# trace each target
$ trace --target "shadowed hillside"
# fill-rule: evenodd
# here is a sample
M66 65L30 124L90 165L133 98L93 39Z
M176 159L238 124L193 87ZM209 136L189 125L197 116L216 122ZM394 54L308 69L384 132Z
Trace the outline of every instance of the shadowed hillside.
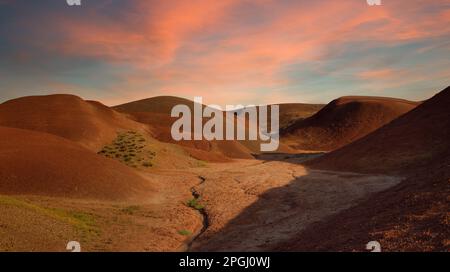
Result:
M364 172L378 172L385 171L402 173L403 171L422 166L426 166L434 162L440 162L440 160L450 149L450 111L448 107L450 104L450 88L447 88L435 96L408 113L400 117L387 125L359 140L351 144L317 159L310 163L311 166L330 169L355 171Z
M304 120L298 120L291 125L284 129L281 133L285 143L294 148L301 150L316 150L327 151L336 149L352 142L368 134L414 108L419 103L399 99L375 97L344 97L334 100L316 114Z
M284 128L296 122L307 118L313 115L323 108L326 105L320 104L315 104L293 103L286 103L284 104L279 104L280 108L280 128Z
M293 251L341 251L364 250L364 244L373 240L379 241L384 251L450 251L449 232L450 228L448 206L448 198L450 191L450 117L448 106L450 102L450 88L447 88L415 109L365 137L351 144L306 164L315 168L377 173L395 173L407 178L395 187L374 195L363 201L357 206L349 209L318 223L312 225L294 239L278 246L272 250Z

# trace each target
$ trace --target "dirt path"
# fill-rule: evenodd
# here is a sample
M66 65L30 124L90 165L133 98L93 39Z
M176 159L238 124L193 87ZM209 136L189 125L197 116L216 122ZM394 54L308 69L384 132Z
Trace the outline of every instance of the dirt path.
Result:
M202 206L198 206L200 207L190 207L194 209L198 212L202 219L202 228L197 231L194 234L188 243L187 242L186 250L189 251L196 240L204 233L205 233L209 226L209 220L208 215L205 208ZM198 192L197 187L203 185L206 180L203 176L199 176L199 184L191 188L192 195L193 197L192 201L196 201L194 202L200 201L201 197L200 193ZM202 204L197 204L200 205Z
M287 240L310 224L350 207L371 193L386 189L400 182L400 178L384 176L366 175L351 173L309 170L298 164L285 161L250 161L242 160L231 163L212 165L206 169L199 169L195 170L208 181L196 187L196 191L207 215L209 226L197 237L189 248L194 251L262 251L280 242Z

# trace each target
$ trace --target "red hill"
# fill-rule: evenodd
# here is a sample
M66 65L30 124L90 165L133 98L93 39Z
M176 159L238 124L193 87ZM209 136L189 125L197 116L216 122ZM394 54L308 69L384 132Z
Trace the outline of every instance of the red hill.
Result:
M449 251L448 231L450 226L448 218L448 197L450 193L450 109L450 86L438 94L413 110L365 137L355 142L308 163L310 167L333 170L376 173L392 173L404 176L405 180L398 185L383 192L378 193L363 201L359 205L344 211L321 222L311 225L296 238L279 246L274 250L303 251L363 251L366 243L373 240L379 241L384 251Z
M440 158L449 152L450 148L450 111L448 107L450 104L450 87L435 96L408 113L400 117L387 125L359 140L351 144L315 160L310 164L318 167L339 170L343 170L369 172L381 172L386 171L401 172L405 169L411 169L416 167L425 166L435 161L440 161Z
M66 138L81 144L91 150L97 151L104 145L110 142L117 136L117 132L121 130L144 130L145 126L131 120L98 102L90 101L86 101L76 96L70 95L50 95L48 96L33 96L20 98L8 101L0 105L0 126L19 128L49 133Z
M282 136L283 142L294 148L302 150L314 150L327 151L336 149L352 142L370 133L416 107L418 103L399 99L376 97L361 97L351 96L339 98L330 103L316 114L304 120L299 120L295 122L282 131Z
M154 191L149 181L143 178L132 169L114 160L97 155L73 142L50 134L12 128L0 127L0 194L41 195L74 198L81 198L111 200L139 200L148 199Z

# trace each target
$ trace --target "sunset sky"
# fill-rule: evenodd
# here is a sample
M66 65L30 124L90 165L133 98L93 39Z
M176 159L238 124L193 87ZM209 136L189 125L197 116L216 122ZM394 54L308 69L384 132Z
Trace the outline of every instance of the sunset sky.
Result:
M166 0L82 0L82 7L69 7L64 0L0 0L0 102L21 96L54 93L70 93L111 105L159 95L172 95L186 97L203 96L206 103L223 104L256 104L286 102L326 102L343 95L391 96L415 100L428 98L450 84L450 0L382 0L382 6L368 6L365 0L290 0Z

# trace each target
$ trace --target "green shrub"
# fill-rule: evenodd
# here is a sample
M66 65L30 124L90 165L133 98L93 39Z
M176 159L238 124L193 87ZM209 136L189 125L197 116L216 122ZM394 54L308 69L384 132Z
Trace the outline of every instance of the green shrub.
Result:
M156 156L156 153L147 149L146 150L145 138L137 132L129 131L123 133L119 133L116 139L109 145L103 147L98 153L99 154L111 158L115 158L121 162L131 167L139 168L140 167L153 167L152 159Z
M194 198L192 199L187 202L187 206L193 208L197 210L201 210L205 207L199 203L197 198Z
M182 230L178 231L179 234L185 236L190 236L192 233L190 231L186 230Z

